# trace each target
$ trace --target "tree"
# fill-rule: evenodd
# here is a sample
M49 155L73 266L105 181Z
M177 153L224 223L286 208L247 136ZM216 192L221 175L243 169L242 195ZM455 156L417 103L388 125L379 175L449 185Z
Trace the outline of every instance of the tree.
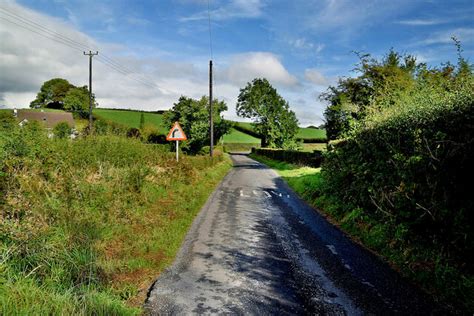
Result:
M209 124L209 99L204 96L199 100L181 96L176 104L175 103L172 109L165 113L163 119L166 126L171 126L178 120L186 135L188 140L183 142L181 148L185 151L192 154L196 154L205 146L209 145L210 141ZM230 123L224 119L221 115L223 111L227 110L227 106L225 102L214 99L213 104L214 138L216 142L225 134L230 130Z
M369 105L374 104L385 107L391 106L399 100L401 95L410 92L415 86L415 80L417 72L423 68L424 64L417 64L415 58L411 55L403 55L392 50L380 61L372 58L367 54L362 55L358 54L360 60L355 70L361 74L354 78L346 78L340 79L337 86L330 86L326 92L320 95L320 99L329 103L324 114L326 122L325 126L328 139L332 140L346 136L357 127L366 115Z
M253 124L255 130L261 137L262 147L287 148L293 148L296 146L295 137L298 131L298 122L295 113L289 109L289 104L277 92L266 79L257 78L240 90L236 107L237 115L241 117L249 118L254 120Z
M86 85L82 87L74 87L69 90L64 98L63 107L64 110L72 112L74 114L84 118L88 117L89 109L89 92ZM93 107L96 107L95 99L93 94Z
M64 98L69 90L74 87L74 86L64 79L60 78L54 78L43 83L37 95L35 100L30 103L30 108L55 108L59 109L62 108Z

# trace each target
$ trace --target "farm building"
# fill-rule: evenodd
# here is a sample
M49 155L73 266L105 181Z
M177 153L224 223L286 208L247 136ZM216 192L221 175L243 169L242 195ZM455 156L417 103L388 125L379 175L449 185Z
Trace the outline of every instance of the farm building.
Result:
M45 112L25 110L19 110L17 116L20 126L30 121L36 121L40 122L46 126L44 127L50 128L54 128L57 124L61 122L66 122L72 129L74 126L74 121L72 113L62 112Z

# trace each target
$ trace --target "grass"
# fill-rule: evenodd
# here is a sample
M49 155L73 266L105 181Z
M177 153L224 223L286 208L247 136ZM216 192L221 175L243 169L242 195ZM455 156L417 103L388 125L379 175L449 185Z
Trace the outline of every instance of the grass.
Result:
M444 263L440 258L440 253L435 251L428 245L421 245L414 242L401 244L397 240L397 234L403 237L403 232L397 228L395 235L387 233L393 230L390 223L379 222L364 214L363 210L355 209L348 213L340 211L344 208L337 199L324 194L324 180L321 174L321 168L302 167L269 159L265 157L251 154L252 158L257 160L276 170L279 174L297 194L327 217L333 223L339 227L355 240L375 252L405 277L422 288L443 306L447 313L460 314L472 314L473 292L472 293L473 281L472 275L465 274ZM456 280L461 284L457 285L465 289L463 293L446 286ZM434 266L430 265L428 258L435 261Z
M321 129L307 128L302 128L300 127L296 136L297 139L322 139L326 138L326 134L325 130ZM238 126L242 129L246 130L253 131L253 127L252 123L246 122L235 122L237 126Z
M251 154L250 157L263 163L271 168L276 170L281 177L287 182L289 186L303 198L311 203L314 195L314 190L321 187L322 183L321 173L320 175L321 168L304 167L298 166L284 162L273 160L259 155Z
M316 150L321 151L325 151L327 146L327 144L325 143L303 143L301 148L300 151L307 152L312 152Z
M257 138L240 131L236 130L237 129L232 128L229 134L227 134L223 136L223 140L224 144L227 143L235 143L254 144L259 144L261 140Z
M321 129L307 128L299 128L299 130L296 136L296 138L301 139L305 139L326 138L326 134L325 130Z
M153 281L173 260L194 218L218 183L231 167L229 158L221 154L213 159L206 156L182 156L179 163L175 162L173 153L169 153L166 146L144 144L137 140L113 136L98 136L75 140L48 139L45 132L35 124L29 124L20 131L13 126L0 131L0 161L3 166L0 173L0 303L0 315L34 314L133 315L142 313L141 306Z
M98 117L123 125L127 127L140 128L140 123L141 113L144 113L145 125L150 125L158 129L160 133L166 134L169 130L165 125L164 127L162 114L148 112L132 111L123 111L119 110L107 109L96 108L94 111L94 115Z

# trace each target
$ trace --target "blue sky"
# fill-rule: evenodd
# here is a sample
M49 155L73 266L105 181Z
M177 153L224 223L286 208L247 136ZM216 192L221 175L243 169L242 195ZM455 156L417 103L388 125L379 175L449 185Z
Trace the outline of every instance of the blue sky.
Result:
M450 37L454 35L461 40L465 55L471 62L474 50L474 1L376 1L320 0L316 1L210 0L213 58L216 67L215 72L216 97L226 100L229 107L226 117L235 119L235 101L240 88L255 77L267 77L295 111L302 125L320 124L325 105L316 98L340 77L355 75L351 71L357 61L354 51L369 53L377 57L383 56L390 48L417 56L418 60L436 66L447 61L456 62L456 51ZM111 69L98 65L95 87L100 106L107 107L139 108L148 110L169 108L180 94L198 97L207 93L207 64L210 57L207 0L135 1L97 1L5 0L0 6L24 16L91 47L120 64L153 81L157 88L141 87L138 83ZM0 12L0 35L13 37L26 36L39 43L42 52L58 55L59 63L50 71L40 70L41 74L22 91L15 91L0 87L0 97L7 106L22 106L48 77L62 76L76 84L86 84L87 67L83 67L87 61L81 56L71 58L71 49L47 39L36 39L37 34L27 35L28 31L4 20ZM1 50L10 51L20 50L19 44L12 40L6 41ZM5 74L15 71L15 67L0 60L0 71L6 68ZM30 60L34 57L26 54L25 60L34 72L39 67ZM19 71L25 71L25 63L15 59Z

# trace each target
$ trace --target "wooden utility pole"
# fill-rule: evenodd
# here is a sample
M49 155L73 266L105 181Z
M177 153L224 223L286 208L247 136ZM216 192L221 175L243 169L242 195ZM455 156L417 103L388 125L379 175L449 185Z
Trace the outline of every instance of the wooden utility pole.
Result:
M210 121L210 156L213 157L214 133L213 128L213 116L212 97L213 99L212 90L212 60L210 60L209 65L209 101Z
M98 55L98 51L97 50L94 54L92 51L89 51L89 53L83 52L84 54L89 56L89 132L91 135L92 131L92 110L93 104L92 85L92 58L94 55Z

